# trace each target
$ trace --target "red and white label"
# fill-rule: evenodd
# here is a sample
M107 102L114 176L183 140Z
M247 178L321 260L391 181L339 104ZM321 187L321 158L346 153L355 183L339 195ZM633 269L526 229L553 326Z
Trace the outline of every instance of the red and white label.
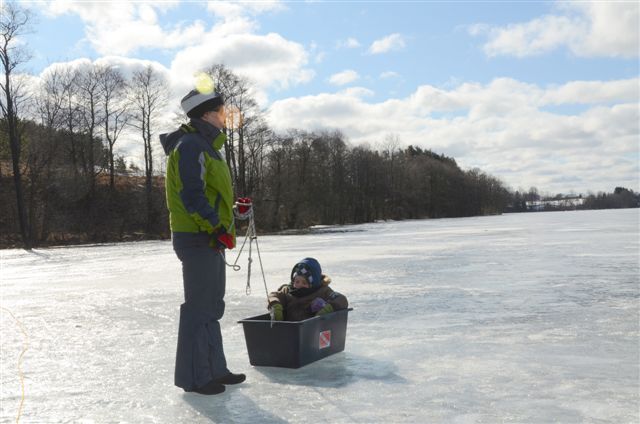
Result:
M328 330L327 331L323 331L319 333L319 349L322 349L327 348L331 346L331 332L332 331Z

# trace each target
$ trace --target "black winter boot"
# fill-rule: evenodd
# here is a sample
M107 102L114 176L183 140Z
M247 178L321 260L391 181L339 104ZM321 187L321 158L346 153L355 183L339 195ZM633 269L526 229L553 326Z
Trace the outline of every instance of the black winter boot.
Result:
M218 384L229 385L238 384L244 382L246 378L245 374L235 374L230 372L224 376L219 378L215 379L215 382L220 383Z
M190 390L184 390L187 392L193 392L205 395L213 395L221 393L225 391L225 386L222 384L214 380L212 380L204 386Z

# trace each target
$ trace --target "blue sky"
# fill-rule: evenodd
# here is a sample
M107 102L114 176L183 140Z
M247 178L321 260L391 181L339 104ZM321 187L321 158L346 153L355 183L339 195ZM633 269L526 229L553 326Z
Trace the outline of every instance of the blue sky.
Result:
M638 190L639 17L638 2L277 2L46 2L23 2L37 13L37 25L27 41L35 56L24 69L37 76L55 62L72 62L83 58L134 67L145 61L155 62L172 82L174 104L193 81L193 74L207 64L222 62L254 83L255 93L271 125L278 130L289 128L340 128L353 144L367 143L375 148L390 137L455 157L464 168L478 167L502 179L514 189L536 186L542 191L560 192L612 191L617 184ZM140 154L134 139L119 146L132 161Z

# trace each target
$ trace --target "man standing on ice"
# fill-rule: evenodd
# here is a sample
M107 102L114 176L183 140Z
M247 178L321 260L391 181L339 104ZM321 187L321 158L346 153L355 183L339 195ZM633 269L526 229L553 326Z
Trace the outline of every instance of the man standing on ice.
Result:
M185 303L181 304L175 374L175 385L189 392L211 395L224 392L225 385L241 383L245 380L245 375L231 373L226 364L219 321L223 317L225 306L224 299L226 278L224 256L225 249L235 247L235 230L233 209L234 201L233 190L229 169L220 151L226 140L226 135L221 131L224 127L225 113L223 96L212 90L192 90L181 100L181 106L191 121L170 134L161 134L160 139L167 156L166 189L167 206L170 214L173 248L182 264Z

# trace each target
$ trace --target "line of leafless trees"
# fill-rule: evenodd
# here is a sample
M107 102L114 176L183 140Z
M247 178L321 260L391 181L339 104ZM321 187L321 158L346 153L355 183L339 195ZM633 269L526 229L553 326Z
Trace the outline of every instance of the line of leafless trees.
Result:
M0 58L3 68L0 129L0 245L20 245L27 248L44 243L102 242L139 238L168 237L167 213L164 206L163 179L156 158L159 149L158 129L167 125L159 120L166 113L169 85L161 71L148 66L128 74L116 67L87 61L83 66L53 66L37 83L17 70L30 59L24 45L15 42L29 27L29 13L12 3L2 5ZM213 64L205 72L225 96L228 110L226 158L231 170L236 194L254 198L260 229L270 231L306 227L310 225L355 223L386 219L465 216L501 213L509 201L510 194L499 180L478 170L462 171L453 159L416 147L403 147L396 137L390 136L376 147L351 145L339 131L314 131L292 130L280 135L270 129L252 94L251 82L235 74L222 65ZM144 153L144 168L133 174L118 151L118 143L124 136L140 145Z
M12 191L16 201L7 204L15 207L15 214L8 210L3 221L15 217L24 246L46 239L52 225L53 207L72 207L86 211L84 223L96 205L98 183L106 171L111 198L115 197L116 177L116 164L124 160L116 155L115 145L126 128L144 144L144 166L147 227L154 220L153 193L153 132L158 113L166 104L168 84L150 65L125 77L118 67L88 63L83 66L54 67L36 83L30 76L19 72L22 65L29 61L30 56L26 46L17 40L31 30L29 10L8 1L1 6L0 21L0 57L4 78L1 84L2 138L0 145L0 177L3 183L2 194ZM13 191L5 185L9 152L11 160L11 176L13 180Z

